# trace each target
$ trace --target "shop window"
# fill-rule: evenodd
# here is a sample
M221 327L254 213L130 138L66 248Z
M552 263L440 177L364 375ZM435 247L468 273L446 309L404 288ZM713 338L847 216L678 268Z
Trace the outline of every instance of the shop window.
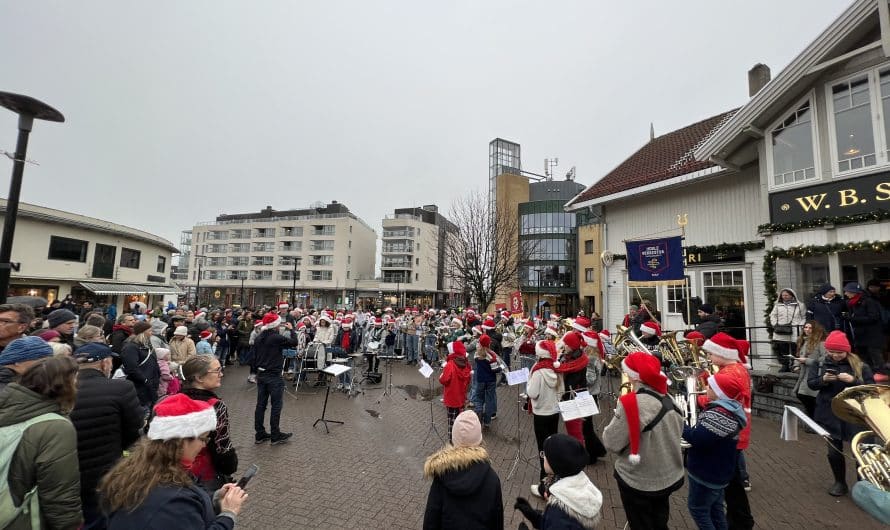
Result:
M686 297L687 291L687 285L671 285L667 287L667 311L670 313L674 313L678 314L683 313L683 301Z
M165 273L166 269L166 257L162 256L158 256L157 263L156 272L161 273Z
M49 246L48 259L65 261L82 262L86 262L88 242L86 241L56 236L51 236Z
M137 269L140 267L141 251L122 247L121 254L120 267Z
M702 276L702 281L704 297L704 302L714 306L718 315L723 319L728 333L734 337L742 339L746 338L746 319L744 285L744 270L723 270L721 271L703 271Z

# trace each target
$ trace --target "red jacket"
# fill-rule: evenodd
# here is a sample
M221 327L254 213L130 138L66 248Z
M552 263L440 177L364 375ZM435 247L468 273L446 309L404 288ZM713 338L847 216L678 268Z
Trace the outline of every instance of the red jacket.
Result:
M439 382L443 385L443 399L445 407L456 408L462 408L465 402L467 391L471 377L471 371L469 363L465 355L452 353L448 355L447 362L443 371L439 378Z
M734 363L720 367L720 373L731 375L741 383L740 387L744 389L741 396L741 403L746 415L747 423L739 435L739 440L736 449L743 450L749 447L751 427L751 418L752 396L750 378L747 368L741 363ZM708 400L706 395L701 395L697 401L702 409L707 404Z

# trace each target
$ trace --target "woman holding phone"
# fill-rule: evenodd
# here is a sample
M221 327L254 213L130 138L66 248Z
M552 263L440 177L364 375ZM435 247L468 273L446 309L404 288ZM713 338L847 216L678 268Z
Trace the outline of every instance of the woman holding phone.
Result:
M809 320L804 325L800 336L797 342L797 356L792 359L796 362L793 371L800 373L794 389L794 393L803 405L808 416L812 418L815 413L817 391L808 387L808 374L817 369L820 362L825 358L826 354L824 343L826 336L825 330L821 324L814 320Z
M870 368L851 352L851 346L845 334L837 330L830 333L825 342L825 348L828 353L817 369L809 372L807 383L810 388L818 391L814 419L829 432L831 439L828 451L828 459L835 481L827 493L833 496L842 496L848 492L845 476L846 465L843 450L843 442L849 440L864 427L845 422L834 415L830 404L836 395L847 388L858 385L874 383L873 373Z

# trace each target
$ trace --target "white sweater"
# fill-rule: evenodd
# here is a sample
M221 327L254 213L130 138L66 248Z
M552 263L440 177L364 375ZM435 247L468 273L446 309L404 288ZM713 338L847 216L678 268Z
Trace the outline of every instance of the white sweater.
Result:
M559 413L558 401L563 391L562 379L551 369L547 368L543 368L534 371L530 376L527 385L526 394L531 398L533 414L538 415L550 415Z

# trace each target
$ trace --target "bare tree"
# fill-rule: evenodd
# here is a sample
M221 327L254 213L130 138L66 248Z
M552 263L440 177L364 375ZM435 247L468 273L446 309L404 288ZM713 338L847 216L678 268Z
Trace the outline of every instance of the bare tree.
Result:
M511 290L519 287L520 263L527 261L533 247L528 244L520 245L519 236L518 211L489 211L489 202L483 193L471 193L452 202L449 219L457 228L445 238L445 273L461 290L472 297L483 311L500 296L506 300Z

